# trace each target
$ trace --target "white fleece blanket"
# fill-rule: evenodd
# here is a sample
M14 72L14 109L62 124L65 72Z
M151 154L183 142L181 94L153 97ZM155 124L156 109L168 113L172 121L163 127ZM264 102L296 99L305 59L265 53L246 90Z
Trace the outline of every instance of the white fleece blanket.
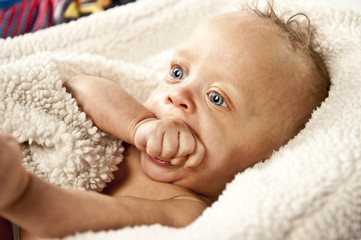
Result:
M43 178L60 186L81 189L101 190L110 179L117 163L121 162L123 149L121 142L98 130L78 107L75 101L61 86L62 81L75 74L91 74L111 79L120 84L141 101L145 100L151 91L166 73L167 63L173 51L186 37L194 26L204 18L225 11L237 9L241 0L209 0L205 1L189 0L141 0L135 3L90 16L81 20L12 39L0 40L0 128L12 134L22 143L25 167ZM67 239L270 239L361 239L361 29L361 15L355 12L342 10L327 1L303 1L298 5L292 0L282 1L274 1L292 9L306 9L312 21L319 29L319 39L331 77L332 85L328 98L313 114L305 129L269 159L237 175L215 203L210 207L193 224L181 229L177 229L156 225L78 234Z

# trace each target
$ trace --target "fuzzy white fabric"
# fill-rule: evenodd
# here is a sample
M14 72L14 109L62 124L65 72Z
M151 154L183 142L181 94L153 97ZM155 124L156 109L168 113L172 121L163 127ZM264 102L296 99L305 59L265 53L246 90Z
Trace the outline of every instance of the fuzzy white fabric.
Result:
M23 144L25 166L47 180L65 187L100 190L111 176L111 171L122 158L122 143L99 131L77 106L73 99L61 87L61 82L72 75L85 74L101 76L118 82L142 102L166 73L167 62L176 46L182 42L197 23L207 17L225 11L237 9L241 0L210 0L206 1L184 0L144 0L88 17L81 20L17 38L0 41L0 128L14 134ZM78 234L66 239L330 239L361 239L361 46L361 15L355 12L343 10L325 0L319 1L283 1L274 1L288 9L305 9L314 24L318 27L320 34L318 38L331 76L332 86L328 97L319 109L314 112L305 129L269 159L237 175L215 203L205 211L203 215L188 227L177 229L156 225Z
M120 141L108 136L93 125L92 121L86 118L85 113L80 111L74 99L65 90L62 86L61 75L57 69L54 61L43 54L37 54L21 61L0 65L0 125L2 130L11 133L21 143L23 154L23 163L28 170L48 181L61 186L82 189L101 190L112 177L112 173L116 168L116 164L121 161L123 148Z

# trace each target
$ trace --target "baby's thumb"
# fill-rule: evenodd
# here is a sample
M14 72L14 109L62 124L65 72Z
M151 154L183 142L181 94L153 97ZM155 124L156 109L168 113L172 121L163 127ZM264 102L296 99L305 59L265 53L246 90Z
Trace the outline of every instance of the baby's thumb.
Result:
M187 159L185 158L187 157L177 157L179 158L175 158L171 159L171 164L175 166L183 164Z

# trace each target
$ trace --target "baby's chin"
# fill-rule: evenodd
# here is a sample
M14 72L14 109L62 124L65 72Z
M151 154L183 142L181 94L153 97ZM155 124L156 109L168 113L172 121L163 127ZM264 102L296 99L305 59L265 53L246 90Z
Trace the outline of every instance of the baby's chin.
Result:
M169 161L163 161L156 158L149 157L146 153L142 152L141 153L141 166L144 173L147 176L153 180L158 182L173 183L182 179L183 172L185 171L183 167L181 166L176 166L172 165Z

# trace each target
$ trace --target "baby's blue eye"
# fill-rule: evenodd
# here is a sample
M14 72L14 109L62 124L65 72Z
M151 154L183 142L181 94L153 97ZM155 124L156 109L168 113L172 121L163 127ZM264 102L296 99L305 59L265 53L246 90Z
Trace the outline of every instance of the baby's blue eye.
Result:
M184 77L184 71L179 67L174 67L171 72L171 77L175 79L183 79Z
M212 92L208 94L209 99L210 97L211 102L215 104L216 105L226 107L227 105L224 100L222 96L216 92Z

